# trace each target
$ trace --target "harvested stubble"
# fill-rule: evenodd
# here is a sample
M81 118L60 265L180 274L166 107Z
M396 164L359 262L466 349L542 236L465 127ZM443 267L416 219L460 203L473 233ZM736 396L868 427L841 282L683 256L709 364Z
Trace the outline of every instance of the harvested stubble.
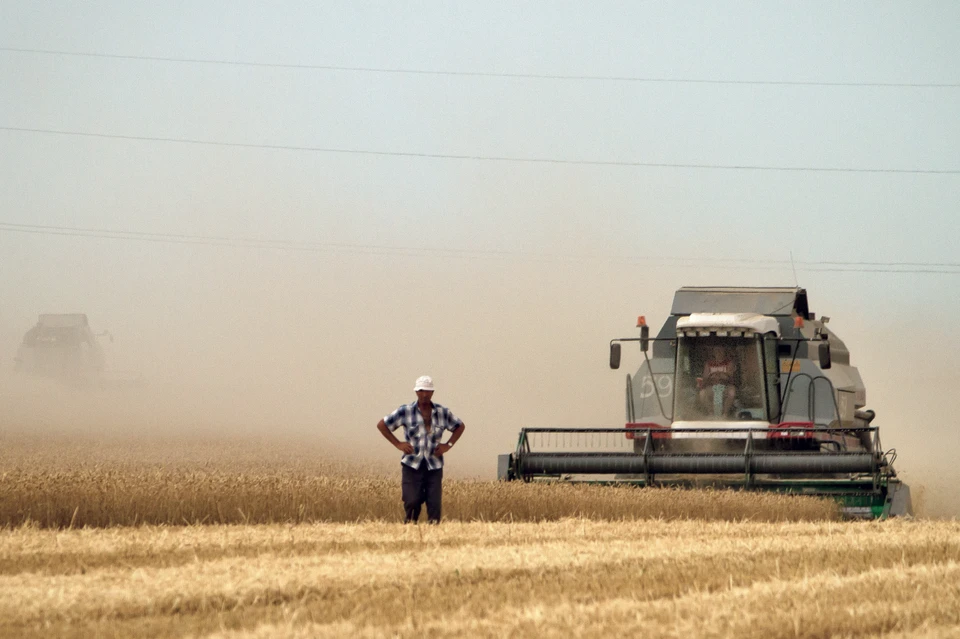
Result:
M297 442L268 442L249 440L150 441L144 440L77 441L36 438L8 439L0 451L0 526L15 527L28 522L44 528L70 528L145 525L243 524L325 522L396 521L402 517L398 467L385 468L329 461L328 451ZM570 517L617 520L638 518L776 521L821 520L837 519L837 506L826 500L766 494L713 491L644 490L627 487L605 487L584 485L503 483L491 481L446 480L444 484L444 519L467 521L550 521Z
M574 519L543 523L448 523L436 528L385 523L122 528L55 531L24 527L0 532L0 634L7 636L219 636L228 638L343 636L443 636L848 637L868 637L894 632L952 633L960 623L960 523L919 521L759 523L648 520L607 522Z

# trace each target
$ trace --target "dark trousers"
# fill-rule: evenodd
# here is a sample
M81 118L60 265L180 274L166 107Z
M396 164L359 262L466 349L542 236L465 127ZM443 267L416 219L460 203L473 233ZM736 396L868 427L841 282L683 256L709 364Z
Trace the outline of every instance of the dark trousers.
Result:
M421 511L421 507L425 502L427 509L428 523L439 524L441 517L442 485L443 469L429 470L425 459L421 464L420 469L414 469L401 463L402 473L402 500L404 504L406 523L418 521Z

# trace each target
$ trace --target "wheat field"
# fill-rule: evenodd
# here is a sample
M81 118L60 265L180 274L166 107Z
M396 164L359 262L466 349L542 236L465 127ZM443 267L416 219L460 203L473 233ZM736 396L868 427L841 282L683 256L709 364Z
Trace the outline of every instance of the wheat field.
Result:
M300 446L237 441L133 443L9 439L0 458L0 526L15 527L26 524L47 528L70 528L151 525L255 524L327 522L401 521L399 467L382 468L331 461L325 453ZM635 488L563 484L524 484L460 479L444 481L444 519L464 521L553 521L569 517L611 520L637 518L770 521L828 520L840 517L832 501L770 494L711 491L641 490Z
M746 493L448 481L445 488L445 521L440 527L402 525L397 473L326 463L304 449L217 442L181 447L112 442L7 441L0 458L0 636L201 637L451 636L838 637L960 637L960 523L953 521L894 520L878 522L838 522L835 505L821 500Z

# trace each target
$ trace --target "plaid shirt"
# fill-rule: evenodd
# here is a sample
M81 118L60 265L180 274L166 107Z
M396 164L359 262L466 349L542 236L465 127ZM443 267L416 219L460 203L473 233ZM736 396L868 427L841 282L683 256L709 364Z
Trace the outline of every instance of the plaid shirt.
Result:
M403 426L406 441L413 446L414 454L402 456L401 463L417 470L425 459L429 470L437 470L443 467L443 457L434 456L434 451L439 444L444 430L455 431L463 422L448 409L436 403L432 403L431 431L427 432L423 418L418 407L418 403L415 401L410 404L403 405L384 418L384 423L390 431L395 431L398 427Z

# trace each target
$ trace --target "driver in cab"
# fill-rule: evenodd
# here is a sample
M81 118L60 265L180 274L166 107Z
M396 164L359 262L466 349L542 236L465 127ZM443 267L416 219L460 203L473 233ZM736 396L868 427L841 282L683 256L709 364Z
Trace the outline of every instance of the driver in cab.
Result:
M701 378L697 378L698 395L701 406L708 414L712 414L717 417L727 417L732 416L737 390L735 383L737 368L730 351L722 346L712 346L709 352L709 359L705 362Z

